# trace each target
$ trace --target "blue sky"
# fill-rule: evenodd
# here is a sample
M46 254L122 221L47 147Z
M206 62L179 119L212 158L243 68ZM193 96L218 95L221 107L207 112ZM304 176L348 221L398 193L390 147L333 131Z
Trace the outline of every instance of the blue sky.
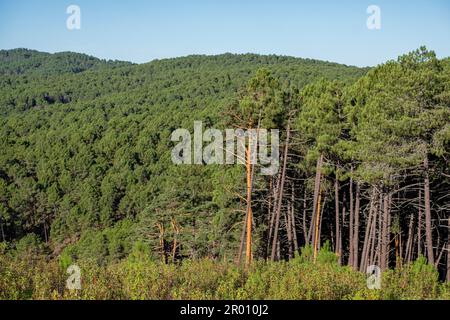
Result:
M424 45L436 51L439 57L450 56L450 0L317 0L313 1L291 0L131 0L124 1L112 0L0 0L0 49L23 47L49 52L70 51L86 53L101 58L126 60L140 63L156 59L181 56L192 54L246 53L277 54L319 59L360 66L372 66ZM69 31L66 27L67 14L65 9L72 4L78 5L81 10L81 29ZM381 30L369 30L366 26L367 15L366 10L371 3L381 8Z

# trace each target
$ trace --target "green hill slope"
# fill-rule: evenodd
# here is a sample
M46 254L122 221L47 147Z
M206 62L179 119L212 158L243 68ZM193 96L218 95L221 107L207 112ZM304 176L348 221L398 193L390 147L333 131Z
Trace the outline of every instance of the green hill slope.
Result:
M243 85L262 67L268 68L285 86L300 88L318 78L334 79L352 83L368 70L327 62L289 57L227 54L216 56L195 56L155 61L140 65L117 62L107 62L83 55L71 53L50 54L20 49L0 52L0 114L0 149L0 208L4 238L11 242L33 232L40 240L49 242L51 250L58 252L66 245L80 239L75 246L70 247L75 255L93 257L100 261L120 258L129 253L134 242L141 239L156 245L159 241L153 226L158 223L170 224L172 218L184 229L179 241L183 241L185 254L194 257L208 254L221 255L238 244L239 229L229 229L241 216L236 210L238 203L234 197L229 197L223 188L240 177L237 173L217 166L200 167L196 166L178 167L173 165L170 159L170 133L178 127L192 128L194 120L202 120L207 125L221 125L222 115Z

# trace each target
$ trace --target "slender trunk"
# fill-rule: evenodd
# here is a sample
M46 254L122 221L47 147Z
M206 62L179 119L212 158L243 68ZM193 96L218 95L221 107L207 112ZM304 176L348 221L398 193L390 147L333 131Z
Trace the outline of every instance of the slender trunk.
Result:
M294 211L295 205L294 206L295 200L294 183L292 183L291 188L292 189L291 194L291 222L293 238L294 247L295 253L298 253L298 242L297 237L296 224Z
M340 218L339 197L339 183L337 178L336 176L335 183L335 229L336 234L335 247L336 245L335 251L338 256L338 261L340 265L341 263L341 259L342 255L341 248L340 244L341 244L340 223Z
M354 252L353 257L353 266L355 270L358 270L359 250L359 230L360 198L360 185L358 181L356 184L356 195L354 213L354 225L353 244L353 248Z
M399 234L397 233L394 238L395 252L395 267L398 268L399 268L401 264L400 263L399 259L400 251L400 243Z
M422 192L419 188L419 197L418 202L419 200L418 213L418 230L417 237L418 241L417 246L417 254L419 257L422 253L422 209Z
M266 255L268 259L271 255L271 247L272 243L273 233L275 222L276 212L277 208L278 192L281 180L280 177L280 173L278 173L277 176L275 188L273 188L273 192L272 194L273 200L269 230L269 235L267 241L267 248Z
M432 228L431 215L430 194L429 171L428 157L425 157L424 164L425 173L424 184L424 193L425 209L426 237L426 241L428 261L430 264L434 265L434 256L432 238Z
M446 249L447 245L445 244L444 244L441 249L436 259L435 260L435 265L434 265L437 270L439 267L440 262L444 252L447 248ZM438 243L437 249L439 249L439 245Z
M238 253L237 264L239 265L241 264L242 256L244 248L245 239L247 224L247 212L246 214L243 221L243 226L240 239L240 244Z
M277 244L276 259L279 260L280 260L281 256L281 243L279 239L277 242Z
M354 234L353 236L354 230L353 231L354 221L354 206L353 185L353 179L351 176L350 180L349 189L349 199L350 203L349 212L349 255L348 264L349 266L353 266L353 256L354 252L353 245L354 244L353 240Z
M285 220L286 230L288 242L288 258L291 259L292 259L293 253L292 249L293 245L291 229L291 219L290 204L288 204L287 213L284 214Z
M252 142L251 135L249 135L249 141L247 149L246 163L247 185L247 202L246 219L247 217L246 224L246 258L245 263L247 267L250 264L252 259L252 222L253 216L251 203L252 199L251 197L252 193L252 176L251 153L251 146Z
M347 194L343 193L343 197L342 214L342 218L341 237L340 243L341 253L341 263L344 264L344 254L343 245L344 233L346 221L346 195Z
M268 242L270 243L272 239L274 224L276 214L277 206L278 191L279 189L281 180L279 176L281 174L278 174L277 183L274 189L273 194L273 204L271 217L269 229L269 233Z
M450 282L450 216L448 216L447 219L448 224L447 233L447 271L446 278L447 282Z
M381 256L382 238L382 234L383 216L382 212L383 208L383 195L381 191L380 190L379 196L378 215L378 222L377 237L378 235L377 244L377 253L376 251L377 256L378 266L382 267L381 266Z
M309 243L308 242L308 233L306 219L307 201L306 196L307 198L307 192L306 187L304 187L304 191L303 206L303 232L305 244Z
M288 153L290 133L290 123L288 120L285 145L283 159L283 165L280 184L279 196L277 202L277 209L275 221L274 234L273 243L272 247L271 260L274 261L276 252L276 245L278 242L278 232L279 224L281 209L283 193L286 171Z
M404 243L403 239L402 234L403 233L399 232L399 254L400 262L399 260L400 266L401 268L403 264L403 257L402 259L403 255L404 248Z
M383 271L387 269L389 265L389 229L390 211L389 213L390 205L389 207L390 195L388 194L384 194L383 199L383 217L382 222L383 220L382 229L382 235L381 258L381 268Z
M5 236L3 224L4 223L0 222L0 228L2 236L2 241L5 242Z
M318 234L319 232L317 239L318 237L318 242L317 247L319 251L321 248L321 235L322 225L325 208L326 201L326 197L323 198L322 203L320 211L320 216L319 223Z
M386 268L389 268L390 254L390 246L391 238L390 240L391 230L391 214L392 198L392 194L389 194L388 199L388 212L387 227L387 231L386 235L387 237L386 242L387 246L386 251Z
M414 215L411 215L408 230L408 237L406 245L405 259L406 263L412 262L411 261L411 256L413 237L414 218Z
M362 252L361 257L360 267L360 271L363 272L365 271L365 267L368 255L369 244L370 238L372 219L373 221L374 201L374 193L375 189L373 189L372 192L369 205L369 214L367 218L366 223L365 233Z
M317 207L317 211L315 225L314 237L313 246L313 254L314 262L316 261L318 250L319 234L320 214L321 196L321 192L319 192L318 199Z
M317 219L316 217L318 214L317 206L318 202L318 198L320 191L321 172L323 161L323 155L321 154L317 160L316 171L314 190L313 205L313 209L311 223L308 235L308 242L312 243L315 238L315 234L314 233L316 229L316 227L315 223Z
M272 227L271 223L272 219L272 204L273 184L273 175L270 179L269 186L269 191L267 215L268 219L267 220L269 225L268 238L266 242L265 243L265 254L264 258L267 259L268 253Z
M44 237L45 243L48 243L48 239L47 228L45 220L44 221L43 227L44 231Z
M261 120L261 113L260 111L256 133L255 142L252 141L252 136L250 133L248 136L248 146L246 150L246 169L247 189L246 228L246 266L250 265L252 261L253 257L252 240L252 230L254 223L253 219L252 204L252 192L254 171L253 158L253 152L256 152L256 148L253 150L253 144L257 142L257 136L259 132ZM250 121L248 128L252 128L253 123Z
M179 229L177 224L175 220L173 219L171 223L172 223L172 227L174 232L174 236L172 250L172 262L174 263L175 261L178 244L178 239Z
M372 265L375 263L376 252L375 248L376 238L377 215L379 214L377 207L378 206L376 206L373 213L373 218L371 234L370 239L371 237L370 250L370 259L368 263L367 262L365 267L366 269L369 264Z

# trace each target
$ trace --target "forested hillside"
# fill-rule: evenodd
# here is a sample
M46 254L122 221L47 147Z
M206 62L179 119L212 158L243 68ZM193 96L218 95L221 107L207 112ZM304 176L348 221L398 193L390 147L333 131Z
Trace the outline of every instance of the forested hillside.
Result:
M9 242L33 233L56 248L65 241L81 240L77 254L95 257L100 260L121 258L129 253L134 237L147 240L156 222L167 223L173 218L186 229L180 237L186 237L185 251L188 256L216 255L233 248L236 233L229 229L235 222L236 214L229 210L239 204L220 202L226 194L221 188L224 168L193 167L178 168L170 161L170 132L179 127L192 128L194 120L201 120L210 125L220 124L221 114L231 102L239 89L260 67L267 66L285 83L300 87L318 77L337 78L351 81L364 74L364 70L330 63L283 57L248 55L197 56L152 62L144 65L127 65L108 68L99 60L89 58L90 64L100 68L92 68L82 72L60 72L80 66L80 59L87 57L76 54L66 55L67 60L60 60L60 54L51 55L21 50L2 52L1 73L5 74L13 66L27 70L28 61L40 61L44 57L42 76L40 65L21 74L2 77L1 104L2 112L8 116L2 117L1 140L3 152L1 157L2 237ZM55 66L50 74L47 66ZM187 230L195 223L196 230ZM138 224L150 230L141 230Z
M86 261L97 267L118 266L123 260L143 256L153 262L169 264L204 258L249 265L261 260L290 260L302 252L302 259L316 263L323 251L328 260L364 273L368 265L377 265L383 270L408 268L409 264L423 255L442 280L450 278L449 204L450 78L450 60L439 60L432 51L422 48L369 70L315 60L276 56L244 55L193 56L155 61L139 65L117 61L105 61L75 53L48 54L24 49L0 51L0 230L0 254L10 257L25 255L42 256L66 266L75 261ZM193 130L194 121L203 121L204 126L221 129L260 123L267 129L280 128L280 170L275 176L253 175L255 167L239 165L174 165L171 159L171 133L178 128Z
M62 52L54 54L25 49L15 49L11 50L0 50L0 73L2 76L11 75L35 75L41 77L64 73L79 73L91 69L111 68L120 66L131 65L131 63L118 61L111 61L101 60L88 55L69 52Z

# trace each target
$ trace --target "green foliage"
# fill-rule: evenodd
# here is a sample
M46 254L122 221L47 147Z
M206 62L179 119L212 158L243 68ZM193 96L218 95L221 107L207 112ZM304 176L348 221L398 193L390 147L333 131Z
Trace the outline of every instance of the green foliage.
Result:
M29 257L37 256L38 255L43 253L45 248L40 238L36 234L32 233L30 233L25 236L18 241L15 246L15 253L20 256Z
M157 224L164 225L166 242L173 242L176 235L171 225L174 218L181 231L178 237L181 257L225 256L234 254L240 231L235 227L241 216L237 215L239 186L242 172L238 166L179 167L172 164L170 154L173 144L170 140L170 133L177 128L193 129L193 120L202 120L207 127L224 127L223 113L241 87L262 92L262 97L250 103L256 109L264 107L266 125L279 125L286 97L279 91L280 86L299 88L319 77L350 82L365 73L364 69L306 59L272 56L244 55L196 56L156 61L140 65L98 60L84 55L69 53L51 54L20 49L0 52L0 111L0 192L0 222L8 242L33 232L43 239L50 239L49 248L63 249L69 244L65 255L107 262L118 259L129 253L135 240L147 242L153 252L158 252L159 240ZM119 223L126 219L126 226Z
M55 260L47 261L41 256L34 260L12 259L0 254L0 299L230 299L322 299L326 300L347 299L448 299L449 293L448 284L440 284L435 270L422 259L400 270L383 273L381 290L367 290L365 275L326 259L312 263L299 257L289 262L271 262L257 261L246 271L231 264L210 259L194 260L186 260L179 264L165 264L153 261L146 255L142 255L135 252L127 259L101 266L89 261L79 260L74 262L81 267L81 290L68 290L65 286L68 275ZM325 255L330 255L329 249L323 249ZM136 250L142 253L142 248Z
M402 182L402 173L420 165L426 156L434 157L432 176L448 170L450 83L450 60L439 60L431 50L421 49L369 70L306 59L274 56L244 55L194 56L156 61L141 65L101 60L74 53L47 54L23 49L0 51L0 224L1 230L0 259L0 299L217 299L425 299L449 297L448 285L438 284L436 271L421 259L412 264L384 274L382 291L366 289L364 275L337 264L337 257L326 241L313 262L311 246L304 247L300 255L288 262L268 263L257 261L246 272L230 264L239 246L242 216L243 168L238 166L175 166L171 161L171 132L178 128L192 129L194 120L201 120L206 127L222 128L231 123L223 116L233 111L242 117L233 126L255 127L260 119L262 127L286 129L287 119L292 119L292 136L287 170L293 181L306 181L302 187L309 191L316 159L322 154L325 158L321 186L326 204L330 203L330 183L327 179L332 173L344 182L350 174L362 185L388 185ZM255 260L263 256L268 211L262 201L255 201ZM80 264L83 276L83 290L79 292L65 290L66 268L73 263ZM404 223L402 207L398 205L391 232L401 233ZM254 184L255 199L266 197L268 180L259 179ZM323 229L331 225L329 205L324 212ZM438 187L445 192L449 182L441 180ZM342 186L341 194L343 206L346 190Z
M384 290L382 297L386 299L432 299L436 297L439 290L440 290L438 282L439 275L434 266L429 265L425 257L420 256L416 261L402 268L391 270L383 275L382 284Z
M406 169L420 164L428 153L436 152L442 154L445 147L448 122L450 115L448 92L450 84L450 76L442 61L438 60L434 52L423 47L415 51L400 57L397 61L390 61L371 70L349 89L348 98L349 102L346 108L353 139L348 151L361 162L358 170L361 177L367 182L382 181L389 185L393 176Z

